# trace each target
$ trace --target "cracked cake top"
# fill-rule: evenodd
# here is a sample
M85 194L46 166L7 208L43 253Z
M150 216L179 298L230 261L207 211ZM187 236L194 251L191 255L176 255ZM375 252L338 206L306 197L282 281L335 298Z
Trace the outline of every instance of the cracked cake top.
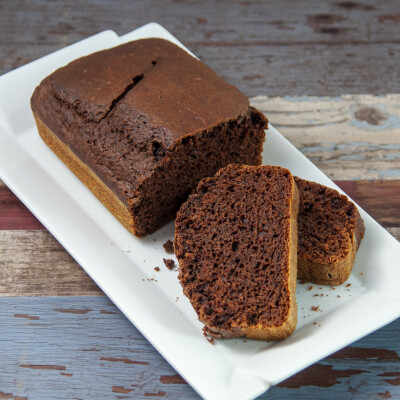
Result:
M176 140L191 133L211 127L247 112L249 105L248 98L236 88L228 84L207 66L177 46L165 40L153 38L134 41L80 58L59 69L43 80L39 88L45 89L45 96L53 96L61 103L71 109L87 123L98 123L105 119L116 108L122 108L126 111L133 109L142 117L143 123L150 123L155 127L163 127L169 146ZM46 110L42 110L39 104L43 99L37 89L32 99L32 108L41 117ZM57 126L49 127L57 133Z

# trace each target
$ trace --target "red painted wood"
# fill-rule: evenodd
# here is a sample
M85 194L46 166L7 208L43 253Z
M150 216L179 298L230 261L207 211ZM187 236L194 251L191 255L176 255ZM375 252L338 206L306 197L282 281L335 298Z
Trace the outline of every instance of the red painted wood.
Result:
M384 227L400 227L400 180L386 180L382 181L368 180L360 180L358 181L336 181L335 183L366 211Z
M26 230L45 229L44 227L22 203L5 185L0 188L0 230Z
M335 183L344 190L347 194L370 214L374 218L385 227L400 227L400 181L395 180L379 181L365 180L363 181L336 181ZM0 187L0 230L42 230L45 228L6 186Z

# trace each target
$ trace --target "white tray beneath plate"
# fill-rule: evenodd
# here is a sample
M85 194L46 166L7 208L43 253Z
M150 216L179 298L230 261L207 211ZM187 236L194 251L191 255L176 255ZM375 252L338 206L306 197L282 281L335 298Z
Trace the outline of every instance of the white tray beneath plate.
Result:
M150 23L120 38L112 31L103 32L40 59L0 77L0 177L86 271L127 317L202 397L211 400L242 400L254 398L269 388L299 371L400 316L400 296L397 288L400 277L400 244L364 211L360 210L367 231L359 250L350 280L351 288L344 285L335 289L315 285L312 291L307 291L308 285L298 285L297 296L299 307L297 328L293 336L279 344L237 339L216 342L212 347L202 335L202 326L182 291L175 272L171 272L162 266L162 260L166 255L161 244L173 237L173 222L144 240L133 237L47 147L38 136L30 108L30 98L35 88L44 77L73 59L132 40L149 37L165 38L183 47L174 37L158 24ZM263 155L264 163L288 167L295 175L338 189L336 185L271 126L268 132ZM312 312L310 307L319 305L321 312ZM312 297L316 292L323 293L324 297ZM153 271L156 266L162 267L160 272Z

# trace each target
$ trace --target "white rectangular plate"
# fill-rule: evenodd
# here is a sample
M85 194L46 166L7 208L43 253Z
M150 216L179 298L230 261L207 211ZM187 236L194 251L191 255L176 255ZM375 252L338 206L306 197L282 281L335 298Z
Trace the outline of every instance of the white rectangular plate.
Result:
M297 294L299 323L293 337L278 343L236 340L217 341L216 346L211 346L202 335L202 327L188 301L183 295L175 272L171 272L162 265L162 257L167 257L161 244L173 237L173 222L144 240L133 237L47 147L38 136L30 108L30 98L35 87L44 77L69 61L101 49L115 46L127 41L149 37L165 38L183 47L175 38L159 25L152 23L121 37L110 31L103 32L38 60L0 77L0 177L56 238L140 331L203 398L213 400L229 399L236 400L255 398L270 387L365 335L392 321L400 315L400 296L398 292L400 244L364 211L360 210L366 226L366 234L359 250L350 280L351 288L344 285L335 289L315 285L310 292L307 285L298 285ZM263 155L264 163L288 167L295 175L338 189L333 182L329 179L271 126L268 132ZM313 313L310 306L319 306L321 311ZM323 297L314 297L314 293L324 293ZM153 271L155 266L160 266L160 272Z

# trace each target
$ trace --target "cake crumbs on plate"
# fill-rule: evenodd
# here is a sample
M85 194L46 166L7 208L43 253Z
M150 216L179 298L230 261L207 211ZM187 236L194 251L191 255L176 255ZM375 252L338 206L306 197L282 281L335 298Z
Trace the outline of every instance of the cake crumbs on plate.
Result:
M174 254L174 249L173 242L171 240L167 240L163 245L163 247L166 253L169 254Z
M153 269L158 272L160 271L160 268L158 266Z
M163 261L166 266L169 270L173 270L175 267L175 261L172 259L167 259L163 258Z
M352 286L351 285L351 283L349 283L345 286L348 287Z
M311 311L317 311L315 312L319 311L323 311L318 307L320 306L312 306L311 309Z
M337 295L338 298L340 298L340 295Z
M312 287L314 286L310 285L307 290L310 291L314 288Z

